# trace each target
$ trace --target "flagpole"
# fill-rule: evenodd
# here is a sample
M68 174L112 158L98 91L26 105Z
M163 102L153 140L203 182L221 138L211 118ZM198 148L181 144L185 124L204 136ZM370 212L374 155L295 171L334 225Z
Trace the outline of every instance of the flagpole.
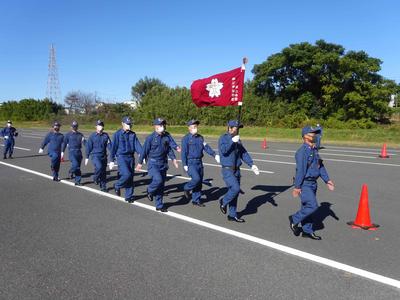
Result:
M238 104L239 108L238 114L238 118L237 118L240 125L241 121L241 117L243 101L244 87L243 85L243 87L242 98ZM248 61L247 57L244 57L242 61L242 67L241 65L242 72L244 72L246 68L246 66L244 65L246 65ZM238 130L239 132L239 127Z

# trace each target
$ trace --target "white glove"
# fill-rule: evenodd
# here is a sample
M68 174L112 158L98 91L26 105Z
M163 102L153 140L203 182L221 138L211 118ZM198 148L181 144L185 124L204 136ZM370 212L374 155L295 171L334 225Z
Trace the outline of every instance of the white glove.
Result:
M217 163L220 163L220 157L217 153L217 155L215 155L215 159Z
M61 152L61 159L65 158L64 157L64 152Z
M84 163L86 167L88 164L89 159L87 158L86 158Z
M42 154L44 151L41 147L38 152L40 154Z
M183 169L184 167L185 172L188 172L188 166L184 166Z
M241 136L237 135L233 137L232 136L232 140L235 144L236 143L239 141L240 137Z
M114 167L114 162L110 162L109 165L109 170L112 170Z
M259 175L260 173L258 167L255 165L254 164L251 168L251 170L256 174L254 175Z

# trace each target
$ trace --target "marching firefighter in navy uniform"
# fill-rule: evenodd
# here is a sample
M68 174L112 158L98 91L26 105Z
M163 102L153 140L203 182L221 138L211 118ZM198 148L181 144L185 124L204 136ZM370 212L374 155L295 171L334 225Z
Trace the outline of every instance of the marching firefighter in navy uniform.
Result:
M16 128L12 126L12 121L8 120L6 125L7 126L0 130L0 136L2 136L4 140L4 150L3 159L7 159L7 155L8 153L8 158L12 159L13 157L13 152L15 143L15 139L18 135Z
M147 137L144 144L142 154L139 159L139 162L136 169L140 171L145 160L147 161L148 167L148 174L152 180L147 189L147 196L150 201L153 201L153 196L155 199L156 211L167 212L167 208L163 205L163 195L168 167L168 156L173 162L176 169L178 166L173 149L180 149L170 134L165 131L166 126L166 122L163 118L158 118L153 121L154 128L154 132Z
M293 215L289 216L290 228L293 232L295 236L299 236L302 230L302 236L308 238L315 240L321 240L321 237L316 235L313 228L313 213L317 210L318 206L316 197L317 187L317 179L321 177L330 191L334 191L334 184L330 179L328 174L318 153L315 142L316 136L319 132L319 129L308 126L302 129L303 144L297 151L295 155L296 163L296 174L294 180L295 187L293 191L293 197L298 197L300 194L301 204L301 209ZM298 227L302 223L302 228Z
M196 120L191 120L187 123L188 127L189 133L182 138L182 150L181 155L183 168L191 178L189 182L185 184L184 189L185 198L190 199L190 192L192 192L191 198L193 205L201 207L206 206L201 201L202 184L204 173L204 169L202 159L204 151L211 156L214 157L217 162L220 163L220 158L208 144L204 142L204 138L198 132L198 126L200 122Z
M65 134L62 149L61 155L61 159L63 159L65 150L68 145L69 157L70 162L71 160L71 167L69 171L69 176L71 179L75 178L75 185L80 186L81 184L81 171L82 153L81 149L83 144L85 144L85 139L83 134L78 131L78 123L74 120L71 125L71 131Z
M101 191L107 192L106 183L107 154L107 148L111 148L111 141L109 136L104 130L104 122L99 119L96 123L96 132L92 133L89 137L86 143L86 153L85 166L87 165L90 157L93 165L94 165L94 171L93 180L95 184L100 186Z
M238 130L244 126L236 120L230 120L228 123L228 131L219 138L219 147L220 161L222 168L221 172L228 189L228 191L220 202L220 209L223 214L226 214L229 205L229 213L227 218L229 221L233 221L241 223L246 221L245 220L237 217L237 202L240 191L240 177L241 179L240 168L243 160L246 164L250 166L253 172L257 175L259 175L259 170L257 166L253 164L253 160L241 142Z
M48 145L48 155L51 160L51 168L53 177L53 181L60 181L59 176L59 172L61 160L61 149L63 144L64 138L63 134L59 133L61 125L58 121L54 121L53 128L46 136L43 141L39 150L40 154L44 152L44 148Z
M128 117L124 117L122 120L122 128L115 132L113 136L110 157L109 169L112 170L114 166L114 160L117 159L119 175L119 179L114 186L115 193L119 196L121 195L121 188L125 188L125 201L131 204L134 200L133 193L134 186L133 182L135 158L134 155L135 152L140 156L142 152L142 146L137 137L135 132L131 131L132 120Z

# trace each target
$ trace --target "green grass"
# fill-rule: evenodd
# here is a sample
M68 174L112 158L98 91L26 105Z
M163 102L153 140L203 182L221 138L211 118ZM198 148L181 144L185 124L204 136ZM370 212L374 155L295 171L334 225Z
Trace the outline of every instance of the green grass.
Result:
M323 144L359 145L360 146L380 146L385 142L389 147L400 148L400 125L393 125L391 126L381 126L377 128L371 129L324 129ZM245 127L239 132L242 138L262 141L265 136L267 141L278 141L301 142L301 129L277 128ZM200 126L199 132L204 136L213 137L217 137L226 131L226 127L218 126ZM48 122L17 122L13 124L18 128L29 128L46 129L50 127ZM187 133L187 126L168 126L168 131L172 134L179 136ZM154 128L149 125L134 125L133 130L138 133L150 133ZM106 123L106 131L111 133L121 126L117 123ZM80 130L94 130L94 124L80 124ZM62 131L68 130L70 126L63 126Z

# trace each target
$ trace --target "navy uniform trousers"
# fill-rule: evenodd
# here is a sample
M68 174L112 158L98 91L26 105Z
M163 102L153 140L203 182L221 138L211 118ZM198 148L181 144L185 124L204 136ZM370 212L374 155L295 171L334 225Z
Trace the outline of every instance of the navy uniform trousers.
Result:
M292 215L294 225L301 223L303 232L310 234L314 232L313 227L313 213L317 210L318 206L316 195L317 189L317 184L316 180L304 180L304 181L301 187L301 192L300 196L301 200L301 207L299 211Z
M154 196L156 208L163 208L163 194L166 178L167 171L169 166L163 162L161 164L153 159L149 159L148 168L148 174L152 180L148 186L147 191Z
M82 154L81 150L69 150L69 158L71 162L71 167L69 171L69 172L71 175L75 175L75 181L76 183L80 183L81 181L81 168L80 170L82 159Z
M224 197L222 201L222 205L227 206L225 205L229 205L229 216L233 217L237 217L237 204L238 196L240 192L240 179L241 177L239 168L235 170L228 168L223 167L221 172L222 174L223 179L225 183L228 188L228 190Z
M204 168L201 159L188 159L188 174L191 178L191 180L184 185L184 190L188 191L192 190L192 202L196 203L200 203L201 197L202 185L204 174Z
M134 182L133 184L134 168L135 160L133 156L134 155L118 155L117 157L118 169L119 178L117 182L115 184L115 188L118 189L125 188L125 199L132 199L134 191Z

